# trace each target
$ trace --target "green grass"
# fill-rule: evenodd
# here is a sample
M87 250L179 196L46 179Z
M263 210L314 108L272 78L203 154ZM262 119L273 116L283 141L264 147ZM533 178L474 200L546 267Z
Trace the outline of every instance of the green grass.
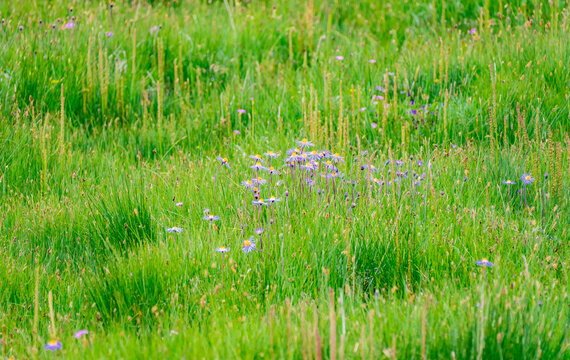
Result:
M570 199L570 53L567 3L560 1L280 1L126 1L117 2L112 10L103 2L36 1L0 3L0 139L0 355L7 358L134 359L146 358L441 359L566 359L570 357L568 300ZM303 137L344 158L337 165L343 176L333 181L322 177L327 159L321 160L311 186L304 181L309 172L282 161ZM278 197L281 201L259 209L241 183L255 175L249 156L270 150L282 154L271 163L281 174L261 173L260 198ZM253 236L259 250L262 239L264 251L242 252L242 243ZM50 339L60 340L64 348L52 353L43 347ZM211 223L202 219L206 208L221 219ZM535 181L524 187L521 174L531 173ZM495 263L489 268L474 264L484 257ZM84 328L90 333L79 340L72 335ZM214 250L222 245L231 247L224 256ZM170 227L182 227L182 234L166 232ZM75 16L75 28L63 28ZM216 157L228 158L228 169ZM363 169L369 163L380 172Z

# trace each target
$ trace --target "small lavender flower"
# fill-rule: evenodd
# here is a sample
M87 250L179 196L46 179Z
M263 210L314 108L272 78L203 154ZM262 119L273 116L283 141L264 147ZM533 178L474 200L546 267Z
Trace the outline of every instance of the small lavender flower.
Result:
M373 122L371 124L372 129L376 129L377 127L377 123Z
M268 201L266 202L271 203L279 202L282 200L279 198L274 197L276 196L272 196L266 200Z
M515 183L514 181L510 180L509 180L502 181L503 184L508 185L514 185Z
M398 166L402 166L404 163L403 161L399 160L395 160L395 164Z
M264 185L266 182L266 180L262 178L258 177L251 180L253 181L253 182L258 185Z
M305 138L300 141L295 142L300 146L303 147L313 147L314 145L314 144Z
M249 253L254 250L256 249L256 246L253 235L250 239L244 240L243 244L242 245L242 249L244 253Z
M261 235L264 231L264 229L262 228L256 228L254 232L258 235Z
M105 32L105 35L109 38L113 36L114 34L111 32Z
M534 182L534 178L530 175L532 174L525 173L521 175L521 181L522 181L524 185L528 185Z
M271 159L272 159L276 158L280 156L280 153L276 153L270 150L265 153L264 152L264 156L269 157Z
M419 166L423 166L424 164L421 160L417 160L416 164Z
M370 171L374 172L378 172L378 170L374 165L370 164L371 165L367 164L361 167L362 170L369 169L370 169Z
M479 266L492 267L494 266L494 264L486 259L487 258L483 258L483 259L475 261L475 264Z
M183 231L183 229L179 227L174 227L170 228L166 228L166 231L169 233L182 233Z
M74 337L79 339L80 338L88 334L89 333L88 330L81 330L77 331L74 335Z
M258 206L268 206L268 203L264 201L265 200L261 198L257 200L254 200L252 201L253 205Z
M544 178L546 181L549 177L549 174L547 173L544 174Z
M254 182L251 180L243 180L241 183L244 187L249 188L255 187L254 186Z
M75 23L71 22L67 22L69 23L65 24L64 29L73 29L75 27Z
M290 155L295 155L295 156L303 151L300 150L302 149L296 148L294 149L290 149L286 151L286 154L292 156Z
M264 162L264 161L261 155L257 154L255 155L250 155L249 158L255 160L257 162Z
M53 351L62 349L62 343L56 340L50 340L44 347L45 350Z
M335 56L336 60L340 61L344 60L344 57L340 55L336 56L336 58Z
M376 63L376 60L375 59L371 59L367 61L372 64Z
M161 25L157 26L154 26L150 29L150 33L151 35L156 32L157 34L161 29Z
M212 221L216 221L220 219L220 217L212 214L209 214L205 216L204 215L203 220Z
M230 251L230 248L229 247L221 246L223 247L218 247L214 250L217 252L222 253L226 253Z
M271 167L264 169L266 170L272 175L279 175L279 171L277 170L272 166Z
M226 168L230 168L229 163L227 158L223 158L219 156L216 157L216 158L220 163L222 165L228 167Z
M245 114L248 112L244 109L239 109L237 110L238 114Z
M476 28L472 28L470 31L470 34L473 35L476 33Z
M178 207L179 207L183 206L183 202L178 202L174 205Z
M344 161L343 157L338 154L339 153L334 153L329 156L330 159L336 163L338 162L342 162Z

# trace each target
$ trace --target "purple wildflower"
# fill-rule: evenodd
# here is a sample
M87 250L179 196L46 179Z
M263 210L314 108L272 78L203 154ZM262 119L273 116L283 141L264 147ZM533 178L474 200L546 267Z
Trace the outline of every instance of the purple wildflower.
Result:
M62 349L62 343L56 340L50 340L44 347L45 350L53 351L57 350Z
M495 265L484 257L483 259L475 261L475 264L479 266L492 267Z
M521 175L521 181L522 181L524 185L528 185L534 182L534 178L530 175L532 174L525 173Z
M81 330L77 331L74 335L75 338L80 338L88 334L89 333L88 330Z

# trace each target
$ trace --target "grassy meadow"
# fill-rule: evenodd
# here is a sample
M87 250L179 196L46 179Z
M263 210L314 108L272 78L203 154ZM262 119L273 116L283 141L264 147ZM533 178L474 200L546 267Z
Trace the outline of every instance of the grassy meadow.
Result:
M0 358L5 359L497 359L570 359L570 5L567 1L443 0L374 1L306 0L262 1L132 0L0 1Z

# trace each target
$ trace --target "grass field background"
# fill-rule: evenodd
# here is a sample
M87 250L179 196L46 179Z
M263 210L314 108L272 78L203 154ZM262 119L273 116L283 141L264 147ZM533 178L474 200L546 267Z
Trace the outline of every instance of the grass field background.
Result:
M569 359L570 131L570 8L566 1L244 1L32 1L0 1L0 355L5 358L243 359ZM253 252L242 251L246 240L256 244ZM260 177L264 183L243 186L242 182ZM48 350L49 340L61 343L61 349ZM254 170L258 153L266 169ZM215 221L204 220L208 214L220 217ZM494 266L477 265L485 258ZM281 155L271 160L268 150Z

